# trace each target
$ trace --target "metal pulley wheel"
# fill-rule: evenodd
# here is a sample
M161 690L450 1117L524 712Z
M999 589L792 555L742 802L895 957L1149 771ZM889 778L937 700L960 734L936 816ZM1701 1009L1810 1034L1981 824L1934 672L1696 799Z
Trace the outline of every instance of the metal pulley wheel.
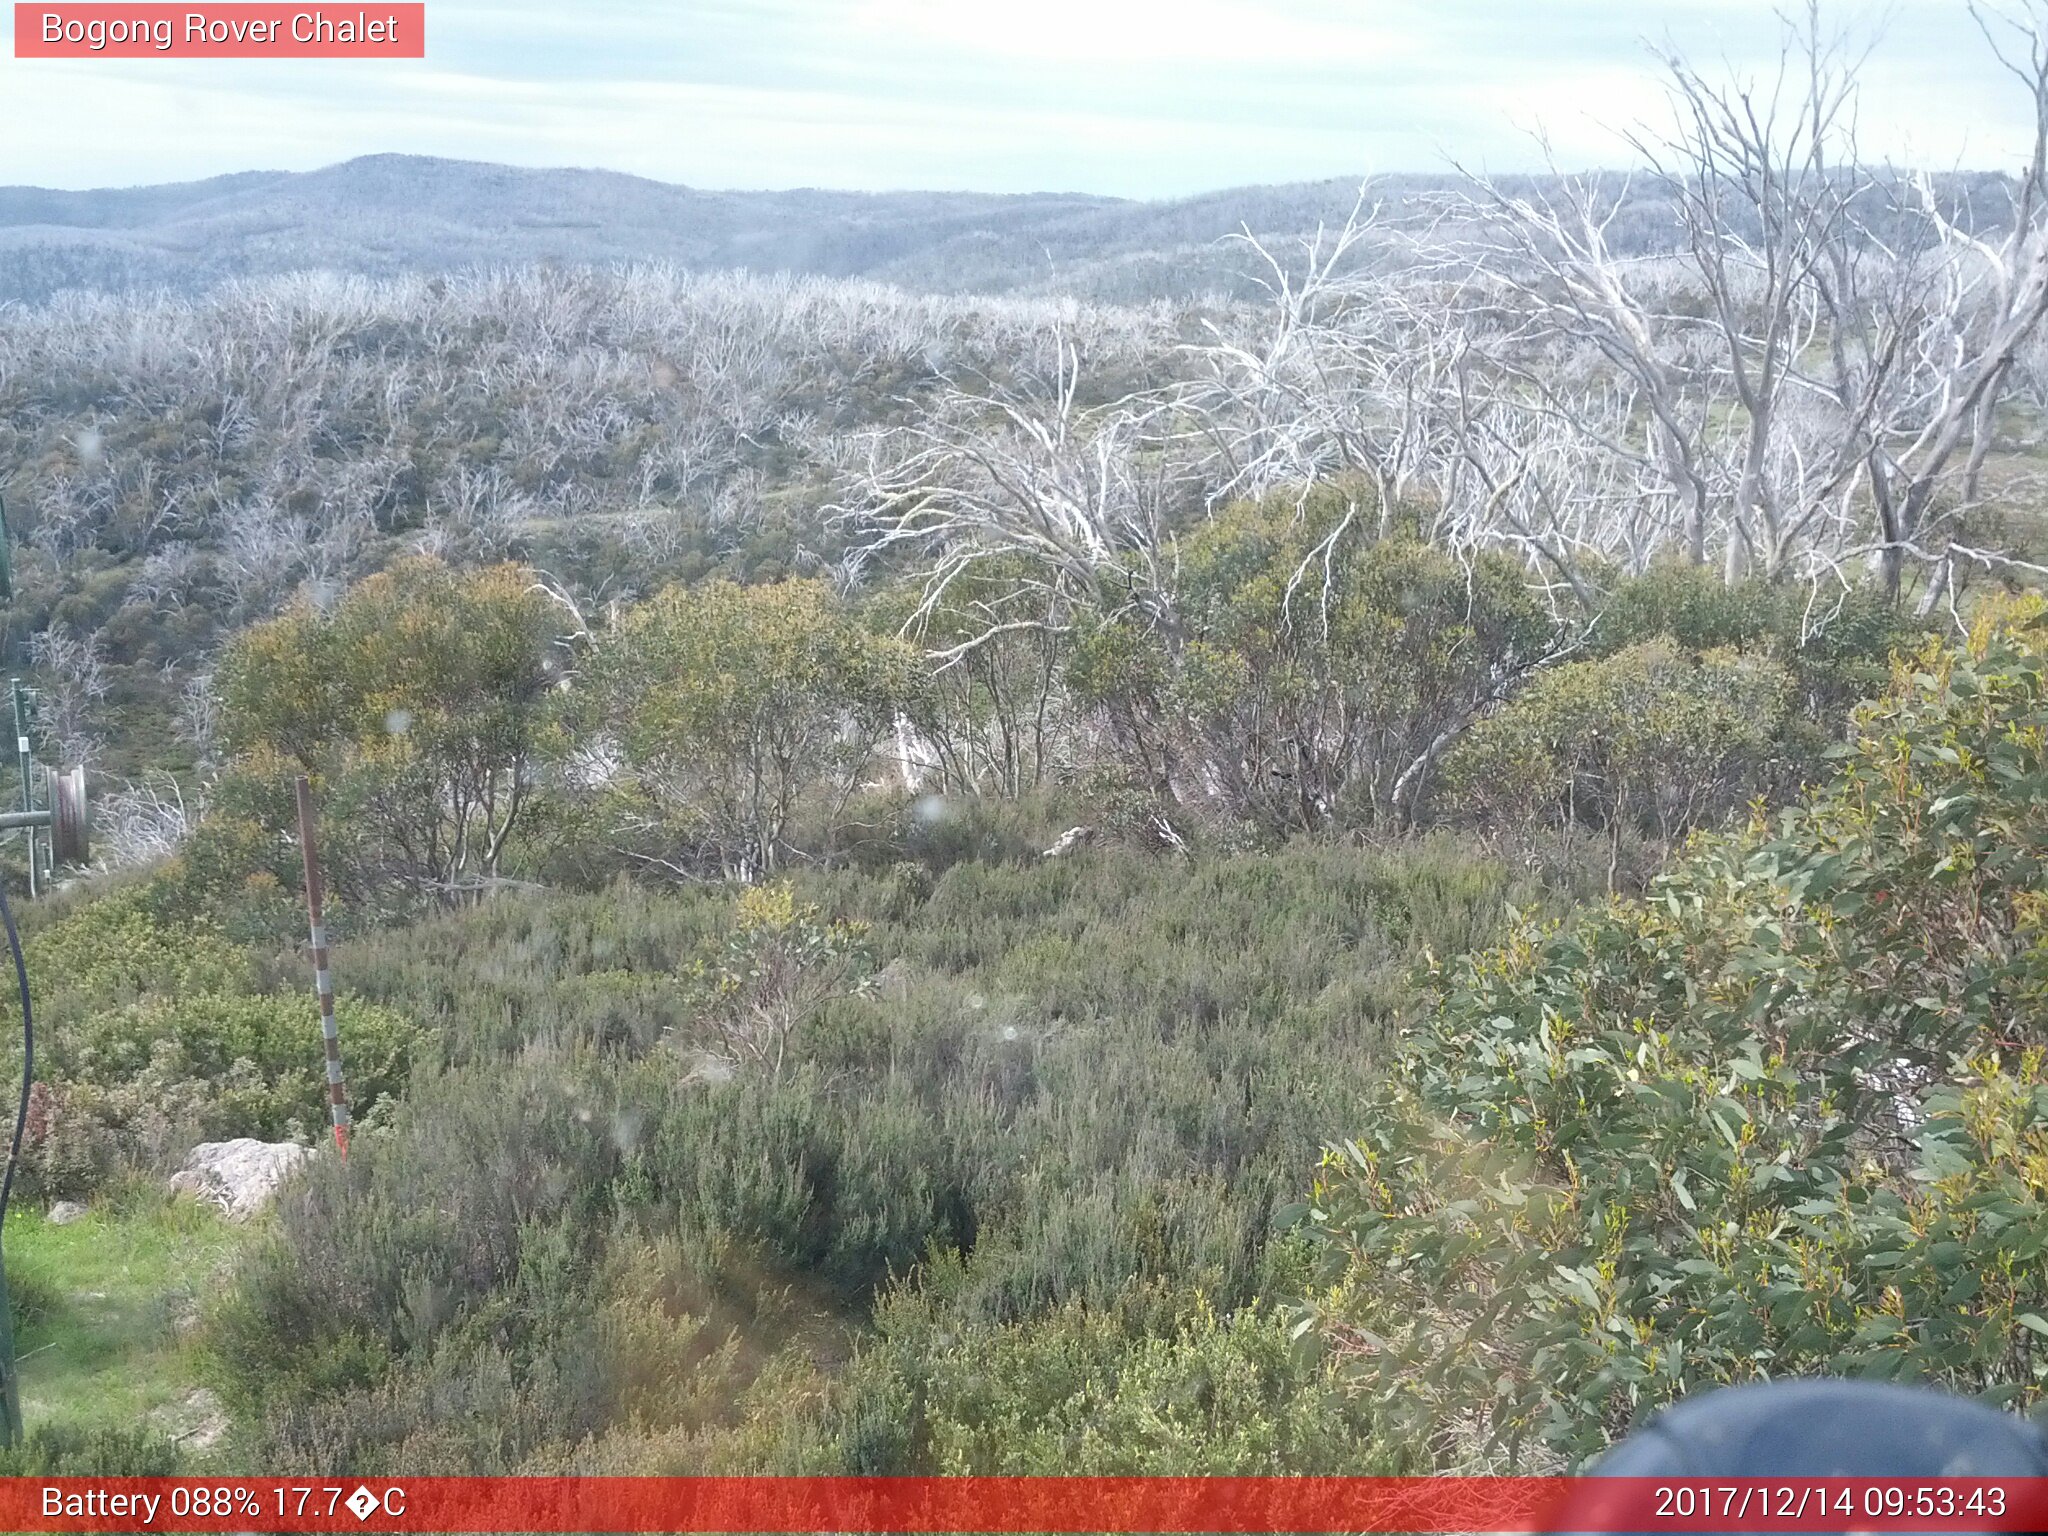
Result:
M51 844L54 864L84 866L90 859L89 817L84 768L80 766L50 776Z

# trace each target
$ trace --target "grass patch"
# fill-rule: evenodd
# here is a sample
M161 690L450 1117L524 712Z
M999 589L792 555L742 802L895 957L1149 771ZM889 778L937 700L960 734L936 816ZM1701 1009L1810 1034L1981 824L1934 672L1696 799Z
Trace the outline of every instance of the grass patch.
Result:
M202 1297L215 1286L247 1233L199 1203L138 1187L123 1198L103 1200L81 1220L58 1227L37 1211L16 1208L5 1224L5 1253L14 1305L24 1422L30 1427L47 1424L83 1431L148 1425L196 1450L215 1411L201 1391L203 1374L194 1325Z

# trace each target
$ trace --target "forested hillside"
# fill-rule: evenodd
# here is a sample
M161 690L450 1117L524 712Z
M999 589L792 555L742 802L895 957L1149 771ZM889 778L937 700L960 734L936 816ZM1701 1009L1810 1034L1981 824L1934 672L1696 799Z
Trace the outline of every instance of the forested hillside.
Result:
M1808 110L1772 116L1680 65L1664 172L1371 191L1301 242L1245 235L1222 252L1258 281L1134 301L916 291L905 284L624 263L253 275L186 292L65 294L9 310L0 333L0 481L16 542L7 645L39 689L39 752L90 766L101 860L26 913L42 1036L9 1240L35 1437L10 1466L423 1472L1374 1472L1569 1465L1677 1394L1786 1370L1922 1377L2024 1408L2047 1381L2039 864L2047 728L2038 462L2048 300L2048 65L2031 76L2035 157L2011 177L1941 182L1863 169L1836 113L1854 70L1816 35L1793 33ZM329 1153L292 790L316 793L354 1144ZM165 1187L191 1146L236 1137L319 1146L259 1220L231 1228ZM278 192L263 179L45 211L140 228ZM118 1297L67 1281L56 1201L139 1258ZM1048 201L1031 218L1124 216Z
M1254 294L1262 268L1229 238L1245 231L1268 243L1294 241L1342 224L1359 196L1356 179L1242 187L1160 202L1070 195L704 191L604 171L531 169L403 155L373 155L308 173L246 172L195 183L79 191L0 186L0 300L38 305L66 291L203 293L225 282L315 270L350 276L446 275L477 268L658 263L688 271L869 279L924 293L1079 297L1107 303L1194 302ZM1682 250L1685 226L1666 185L1610 173L1591 179L1617 207L1602 232L1612 249L1634 257ZM1394 219L1433 217L1459 200L1461 180L1444 173L1377 176L1370 197ZM1935 180L1944 207L1964 228L1998 220L2008 200L2004 177L1948 172ZM1526 174L1500 183L1515 197L1556 196L1569 178ZM1372 241L1353 259L1400 263L1407 256L1399 240ZM1866 214L1881 219L1899 187L1866 198Z
M229 633L305 590L330 590L423 548L463 562L524 557L588 606L717 569L754 579L837 568L848 545L820 513L838 467L864 452L861 434L914 420L953 378L983 386L1050 375L1064 336L1085 335L1102 390L1122 392L1170 377L1180 318L1166 311L1104 310L1067 301L949 301L868 286L635 269L611 274L534 272L378 283L318 277L277 279L196 301L107 297L59 301L0 332L0 442L22 591L7 617L14 653L40 644L68 755L106 759L123 774L191 763L195 742L177 724L183 691ZM80 693L95 697L93 737L62 711Z
M1287 241L1343 222L1358 194L1355 180L1241 188L1159 203L1069 195L701 191L598 170L541 170L381 154L306 173L245 173L192 184L70 192L27 187L0 188L0 299L38 304L65 290L202 292L224 281L320 270L353 276L445 275L476 267L662 262L689 271L870 279L922 292L1081 296L1109 302L1189 301L1247 292L1255 268L1223 242L1241 229ZM1671 248L1677 232L1655 188L1632 188L1621 236L1632 250ZM1377 196L1398 207L1418 207L1453 186L1448 176L1402 176L1380 181Z

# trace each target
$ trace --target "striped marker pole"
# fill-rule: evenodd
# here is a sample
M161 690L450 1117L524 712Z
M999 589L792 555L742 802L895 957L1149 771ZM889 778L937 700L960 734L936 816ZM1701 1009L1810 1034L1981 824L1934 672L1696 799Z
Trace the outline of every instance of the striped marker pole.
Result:
M334 996L323 913L323 897L316 842L311 792L308 777L298 776L295 785L299 833L303 858L312 954L315 968L315 989L320 1011L333 1137L343 1161L348 1155L351 1120L346 1098L334 1008Z

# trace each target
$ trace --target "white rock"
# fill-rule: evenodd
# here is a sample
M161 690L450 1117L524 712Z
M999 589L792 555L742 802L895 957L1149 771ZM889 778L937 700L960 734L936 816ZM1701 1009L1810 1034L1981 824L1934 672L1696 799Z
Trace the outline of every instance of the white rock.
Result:
M193 1148L182 1168L169 1179L172 1189L218 1204L231 1219L244 1220L266 1207L284 1181L303 1163L314 1155L310 1148L293 1143L266 1143L248 1137L219 1143L203 1143Z
M1093 829L1085 826L1076 826L1061 834L1054 844L1043 851L1042 858L1054 858L1062 856L1093 837Z
M53 1203L47 1211L45 1219L48 1224L60 1226L70 1224L83 1218L89 1213L86 1205L66 1200L60 1200Z

